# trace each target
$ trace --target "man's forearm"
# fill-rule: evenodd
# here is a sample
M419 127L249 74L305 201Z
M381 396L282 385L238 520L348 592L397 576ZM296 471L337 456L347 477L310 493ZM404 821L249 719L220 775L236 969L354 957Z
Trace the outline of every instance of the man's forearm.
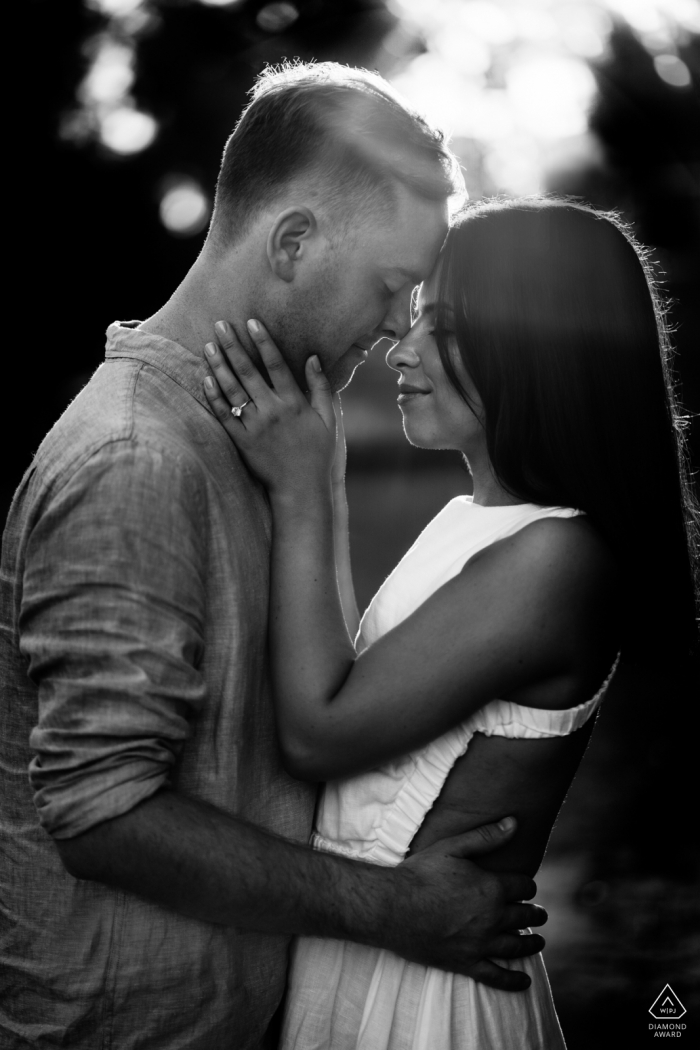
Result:
M67 870L76 877L93 880L133 892L184 915L203 921L271 933L319 935L375 943L380 934L381 917L387 915L392 895L392 870L315 852L232 817L207 804L164 789L126 814L104 823L73 839L55 840Z
M383 867L311 850L236 819L208 805L164 789L126 814L104 823L75 838L55 841L67 870L77 878L92 880L137 894L181 914L203 921L264 933L296 934L346 939L391 950L413 961L469 975L501 989L516 990L527 987L530 978L517 971L497 967L490 958L517 958L541 950L543 940L537 936L521 937L508 932L545 921L541 909L515 902L535 895L534 882L523 876L486 874L465 858L493 850L512 834L513 829L492 825L427 848L396 867Z

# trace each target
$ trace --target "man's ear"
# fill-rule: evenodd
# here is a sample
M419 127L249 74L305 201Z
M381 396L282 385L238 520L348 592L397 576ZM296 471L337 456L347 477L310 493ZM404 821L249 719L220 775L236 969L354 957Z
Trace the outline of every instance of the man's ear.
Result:
M308 242L317 233L317 221L312 211L304 206L294 206L286 209L277 216L269 232L267 243L267 254L270 266L275 275L286 282L290 282L294 279L295 269L304 256Z

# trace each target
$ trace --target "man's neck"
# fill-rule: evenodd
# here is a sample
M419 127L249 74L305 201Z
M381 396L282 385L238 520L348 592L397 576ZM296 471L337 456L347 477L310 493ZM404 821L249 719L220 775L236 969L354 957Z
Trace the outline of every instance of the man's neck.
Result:
M214 324L221 319L232 324L240 341L246 349L252 349L245 322L249 316L255 316L255 311L247 296L245 277L237 282L233 265L223 272L205 249L167 302L150 317L141 323L140 329L168 339L185 347L197 355L202 354L206 343L215 339Z

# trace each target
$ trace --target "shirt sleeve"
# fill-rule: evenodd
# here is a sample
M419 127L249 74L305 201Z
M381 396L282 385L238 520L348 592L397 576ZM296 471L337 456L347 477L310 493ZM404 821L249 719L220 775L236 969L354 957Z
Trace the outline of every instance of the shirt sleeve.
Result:
M29 663L28 672L38 688L38 722L29 739L35 755L28 769L41 825L55 838L71 838L104 821L126 812L164 786L206 695L200 664L203 652L205 530L202 526L203 478L174 455L129 441L115 442L93 454L43 505L27 546L20 620L20 646Z

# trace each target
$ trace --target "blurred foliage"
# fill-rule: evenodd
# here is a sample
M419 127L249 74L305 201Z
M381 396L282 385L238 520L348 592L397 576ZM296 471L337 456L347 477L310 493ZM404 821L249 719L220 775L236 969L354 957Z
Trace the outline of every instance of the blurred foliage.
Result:
M682 401L693 417L689 441L694 468L700 467L700 428L697 414L700 410L700 259L700 38L692 35L678 51L694 77L691 86L681 90L664 82L656 73L653 58L629 28L618 24L611 33L607 56L592 66L598 83L598 95L589 118L590 127L604 147L601 161L551 175L549 189L576 195L603 209L616 208L631 223L638 238L651 248L656 271L670 305L669 322L674 330L675 362Z

